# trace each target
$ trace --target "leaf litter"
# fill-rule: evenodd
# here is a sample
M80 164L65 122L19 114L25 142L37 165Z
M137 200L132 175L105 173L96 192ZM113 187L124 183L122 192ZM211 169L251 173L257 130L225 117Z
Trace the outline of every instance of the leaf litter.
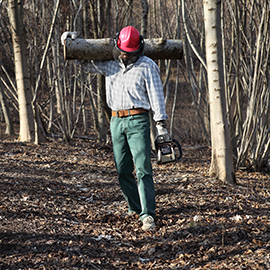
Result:
M183 150L183 157L179 162L158 166L153 159L153 169L156 192L157 209L156 226L155 232L145 232L141 230L141 222L136 214L127 215L127 205L120 190L114 165L111 146L103 146L93 141L78 140L68 145L62 142L53 142L37 145L11 142L7 140L0 142L0 269L7 269L198 269L270 269L270 221L269 217L270 191L269 174L245 171L236 171L238 185L233 186L210 178L208 174L210 163L210 150L206 148L189 150Z

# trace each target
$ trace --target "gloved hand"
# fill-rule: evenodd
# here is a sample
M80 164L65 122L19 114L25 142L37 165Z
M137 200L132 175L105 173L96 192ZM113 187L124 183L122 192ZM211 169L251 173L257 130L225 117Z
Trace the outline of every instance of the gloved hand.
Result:
M160 121L156 122L157 136L162 135L167 135L171 136L170 135L168 132L166 128L166 124L165 120Z
M161 121L157 121L156 124L157 134L156 132L155 144L156 150L160 149L162 149L158 146L166 144L171 143L172 139L170 134L168 132L166 128L166 124L165 120Z
M73 40L77 38L78 34L77 36L77 32L71 32L67 31L63 33L61 37L61 41L62 45L65 45L65 42L68 37L69 37Z

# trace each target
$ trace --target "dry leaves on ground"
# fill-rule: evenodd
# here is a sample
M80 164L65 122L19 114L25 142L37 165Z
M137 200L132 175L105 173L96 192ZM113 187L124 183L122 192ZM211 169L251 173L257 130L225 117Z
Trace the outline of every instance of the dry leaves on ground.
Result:
M178 162L160 166L153 163L157 205L156 230L152 233L143 232L137 215L127 215L127 207L118 184L111 147L102 147L93 141L78 140L69 145L60 142L48 143L37 146L33 145L6 141L0 143L0 269L7 269L224 269L270 269L270 230L269 207L270 190L269 175L261 173L237 171L238 186L224 184L207 176L210 162L210 154L208 149L184 150L182 159Z

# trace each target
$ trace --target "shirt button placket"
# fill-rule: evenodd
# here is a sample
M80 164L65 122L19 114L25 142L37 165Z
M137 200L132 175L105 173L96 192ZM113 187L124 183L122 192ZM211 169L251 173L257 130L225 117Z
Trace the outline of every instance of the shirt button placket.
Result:
M123 72L122 75L123 73L122 80L122 89L121 93L122 93L121 97L122 101L121 103L122 107L121 109L125 109L125 97L124 99L125 92L125 88L126 82L125 82L126 80L125 69L121 72Z

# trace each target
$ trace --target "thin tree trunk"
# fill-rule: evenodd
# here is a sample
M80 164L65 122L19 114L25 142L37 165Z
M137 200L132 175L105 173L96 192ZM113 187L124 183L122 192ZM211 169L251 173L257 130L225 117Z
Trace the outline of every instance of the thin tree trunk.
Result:
M32 102L33 109L35 121L35 142L37 145L40 141L44 141L46 140L46 136L45 136L43 127L41 121L37 105L37 100L40 86L41 74L42 71L45 63L45 61L49 47L53 31L55 26L56 18L58 12L60 1L61 0L58 0L56 3L53 17L50 30L45 49L44 50L40 65L36 82L34 96Z
M176 105L177 96L179 80L179 60L177 60L177 74L175 84L175 88L173 104L172 109L171 117L170 130L170 134L173 135L173 126L175 113Z
M97 117L96 104L95 97L93 91L93 87L94 89L92 82L90 83L88 85L89 89L88 93L90 104L90 106L92 114L93 124L94 130L98 130L98 121ZM88 74L88 81L90 82L91 80L91 74Z
M182 18L184 26L185 34L182 39L183 43L183 55L185 59L186 69L186 71L188 75L187 80L190 86L188 89L190 91L196 111L197 117L199 118L203 131L204 136L210 146L210 140L208 131L207 127L209 123L208 118L208 111L204 112L203 116L202 117L200 113L201 109L197 101L198 83L197 83L195 74L194 69L192 53L189 48L191 48L193 52L197 55L201 63L201 67L202 69L202 65L207 71L207 67L205 62L198 51L196 50L195 49L190 37L189 36L187 25L185 7L185 1L181 0ZM203 89L199 89L200 92ZM205 107L207 108L207 103Z
M100 74L97 74L97 78L98 82L97 87L97 95L98 117L98 121L99 127L98 125L99 131L99 142L104 143L106 142L107 128L105 125L105 119L106 121L104 109L103 103L104 105L105 96L104 98L105 92L105 76Z
M32 94L29 75L28 70L28 52L27 47L26 36L23 24L23 7L24 1L8 0L9 8L9 16L12 32L13 47L16 78L18 93L19 106L20 124L19 141L26 142L34 141L35 137L34 123L34 119L32 107Z
M14 128L10 113L9 108L7 105L7 101L6 99L4 90L1 78L1 71L0 73L0 102L1 106L4 116L6 127L6 129L5 134L9 135L14 134Z
M228 122L226 116L226 100L225 95L222 51L221 28L221 1L217 2L216 0L209 0L203 3L204 8L205 32L206 33L205 40L208 75L209 94L210 108L212 156L210 171L210 176L215 176L220 180L230 183L235 183L235 175L232 155L231 144Z
M147 0L141 0L142 12L143 10L142 15L142 17L141 22L142 20L141 29L141 33L144 38L148 37L147 36L147 32L148 16L148 4Z

